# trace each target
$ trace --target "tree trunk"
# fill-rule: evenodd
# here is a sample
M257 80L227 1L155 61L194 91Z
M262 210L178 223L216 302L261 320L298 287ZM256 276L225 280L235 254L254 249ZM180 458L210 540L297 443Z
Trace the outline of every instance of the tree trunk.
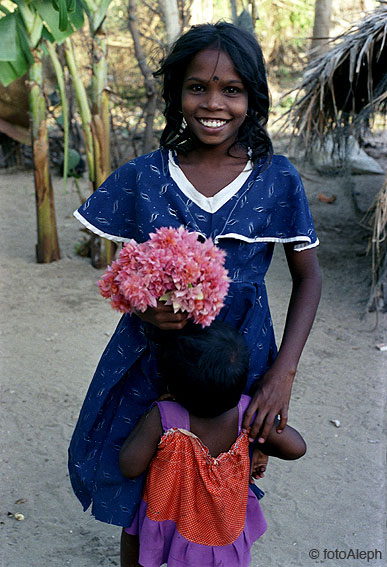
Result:
M143 140L142 153L149 153L153 148L153 128L155 112L157 104L157 91L154 77L150 68L146 62L146 57L141 45L140 37L137 25L137 5L135 0L128 0L128 25L133 39L135 55L144 79L147 101L144 114L145 114L145 130Z
M154 126L154 121L157 105L157 94L155 91L149 98L146 105L145 112L145 128L143 142L142 153L145 154L151 152L153 148Z
M37 224L38 240L36 248L37 263L48 263L59 259L60 255L55 216L54 196L49 169L49 148L47 130L45 101L43 89L42 54L40 48L36 47L32 52L34 62L29 71L29 98L31 118L31 131L33 151L35 190L37 214Z
M168 46L172 45L180 34L180 24L178 6L176 0L160 0L160 6L163 14L163 18L165 25L167 38L167 42Z
M329 38L331 22L332 0L315 0L315 15L314 20L313 35L311 43L310 59L314 58L324 53L330 49L327 43Z
M231 16L232 21L234 25L237 25L238 14L237 9L236 0L230 0Z
M107 69L106 54L107 50L104 20L93 35L92 42L92 123L95 146L94 156L95 168L95 189L106 179L110 172L110 133L109 110L109 102L107 92Z
M109 103L107 91L107 66L106 55L107 51L105 27L105 18L92 35L92 123L94 146L94 170L95 174L94 185L94 191L103 183L110 173L110 136ZM92 265L99 269L111 263L114 256L115 246L113 242L98 236L93 236L92 249Z
M191 9L191 23L192 25L196 24L200 24L204 23L211 22L213 18L213 0L194 0Z
M255 28L257 20L259 20L259 15L258 8L256 0L251 0L251 15L254 31L255 33Z

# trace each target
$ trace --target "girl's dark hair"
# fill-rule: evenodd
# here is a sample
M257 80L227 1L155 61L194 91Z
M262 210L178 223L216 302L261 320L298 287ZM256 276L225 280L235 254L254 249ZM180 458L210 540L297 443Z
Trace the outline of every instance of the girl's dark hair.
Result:
M232 61L237 72L240 76L248 93L248 112L244 122L239 130L236 142L251 151L251 158L254 163L265 156L270 162L273 152L271 140L265 128L268 118L270 100L262 51L255 37L250 33L232 24L225 22L219 22L215 24L205 24L193 26L175 42L169 54L163 61L159 70L154 73L156 77L163 76L163 90L162 94L165 102L165 111L166 125L161 136L161 146L182 151L186 151L194 146L194 142L190 137L189 129L183 124L183 117L181 107L182 86L187 66L193 57L199 52L207 48L213 48L226 52Z
M183 330L175 332L167 331L160 335L159 346L159 369L166 386L175 399L192 414L199 417L215 417L236 406L246 385L249 362L249 353L247 345L242 336L231 326L223 322L214 321L210 326L203 329L198 325L188 323Z

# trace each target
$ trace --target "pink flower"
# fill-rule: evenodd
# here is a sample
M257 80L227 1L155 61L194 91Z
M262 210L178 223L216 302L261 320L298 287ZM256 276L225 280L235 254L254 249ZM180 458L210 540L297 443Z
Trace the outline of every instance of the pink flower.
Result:
M136 309L143 312L149 307L155 307L160 298L177 310L185 311L197 323L207 327L223 308L223 301L228 292L229 280L224 266L225 253L214 245L211 239L206 239L204 243L198 241L197 234L181 227L177 229L169 227L161 227L151 234L148 242L138 243L131 239L122 249L116 261L111 264L98 282L101 295L106 298L110 298L112 308L124 312L133 313Z

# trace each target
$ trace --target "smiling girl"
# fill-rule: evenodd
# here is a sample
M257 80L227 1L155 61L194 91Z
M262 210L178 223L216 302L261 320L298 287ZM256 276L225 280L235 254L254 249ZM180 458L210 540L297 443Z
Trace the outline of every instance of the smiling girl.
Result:
M166 125L161 137L161 148L131 161L114 172L74 215L87 227L99 235L123 243L132 238L142 243L160 226L183 226L197 233L199 238L211 237L226 253L226 265L231 279L230 290L219 318L231 324L245 337L250 353L250 367L245 390L252 398L244 416L243 424L246 429L257 412L248 438L264 444L279 414L277 432L283 431L286 425L292 385L300 356L310 331L320 297L321 281L315 248L318 242L300 176L285 156L273 155L271 141L265 129L268 117L269 97L262 52L254 36L230 24L222 22L193 27L177 41L156 75L162 77ZM126 480L119 470L119 451L124 441L152 402L163 392L156 366L156 358L152 341L152 329L178 330L186 326L186 313L174 313L171 307L161 304L136 315L124 315L102 357L86 397L70 447L70 476L74 490L86 510L92 503L92 513L99 520L126 527L130 526L141 499L143 476ZM275 243L283 244L293 284L281 345L277 353L264 279L272 257ZM134 537L122 532L122 566L137 565ZM257 452L254 468L264 470L266 461Z

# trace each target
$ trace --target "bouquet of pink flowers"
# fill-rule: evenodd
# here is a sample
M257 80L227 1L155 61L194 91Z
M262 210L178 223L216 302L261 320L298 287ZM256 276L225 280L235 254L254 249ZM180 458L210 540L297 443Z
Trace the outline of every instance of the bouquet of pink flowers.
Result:
M172 305L175 312L184 311L197 323L204 327L210 325L224 305L223 301L228 292L229 280L224 264L225 252L215 246L211 238L199 243L196 232L190 232L183 227L175 228L162 227L151 234L148 241L138 244L134 239L125 244L119 254L118 259L112 262L98 283L101 295L106 298L110 298L112 308L125 313L132 313L136 310L143 312L149 307L156 307L159 299L168 305Z

